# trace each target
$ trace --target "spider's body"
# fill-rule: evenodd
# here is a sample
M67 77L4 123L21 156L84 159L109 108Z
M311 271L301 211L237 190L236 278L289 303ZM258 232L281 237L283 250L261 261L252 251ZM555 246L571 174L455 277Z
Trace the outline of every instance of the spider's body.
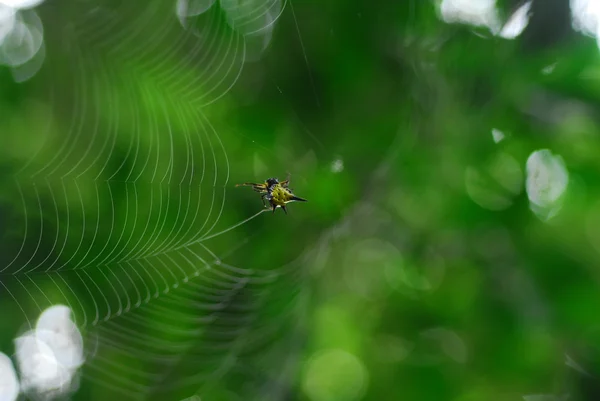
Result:
M249 183L239 184L235 186L251 186L253 190L261 194L261 198L265 207L268 207L266 203L268 200L271 210L272 208L273 214L278 206L287 214L286 204L293 201L297 201L306 202L307 200L298 197L293 194L292 190L288 187L289 183L289 176L285 181L279 182L277 178L268 178L265 182L260 184L256 183Z

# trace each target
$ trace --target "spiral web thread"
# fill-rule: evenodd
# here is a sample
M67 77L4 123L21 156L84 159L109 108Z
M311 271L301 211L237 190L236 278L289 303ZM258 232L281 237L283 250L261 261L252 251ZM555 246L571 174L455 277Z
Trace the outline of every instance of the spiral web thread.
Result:
M279 296L273 283L283 279L290 284L297 280L290 267L261 271L228 265L204 243L239 226L262 212L223 228L217 228L225 207L225 188L229 179L229 164L226 147L205 113L209 105L215 106L235 83L242 70L250 41L258 41L260 51L285 5L278 0L236 2L224 1L181 25L170 2L151 1L143 7L134 2L92 4L82 1L65 25L47 27L48 59L42 73L53 82L49 97L41 100L52 107L37 146L4 190L22 199L21 207L6 206L12 219L6 226L4 241L15 253L0 256L0 285L26 317L32 318L49 304L64 303L72 308L76 324L85 332L89 356L83 372L85 380L128 398L161 399L162 392L187 398L230 371L258 373L238 360L245 351L260 348L280 327L261 323L261 310ZM42 10L51 18L61 13L60 2ZM295 313L284 301L280 300L279 313ZM62 127L54 115L70 122Z

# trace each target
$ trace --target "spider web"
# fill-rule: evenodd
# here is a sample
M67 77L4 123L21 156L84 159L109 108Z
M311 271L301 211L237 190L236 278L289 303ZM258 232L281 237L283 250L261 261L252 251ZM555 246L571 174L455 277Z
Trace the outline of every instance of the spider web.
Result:
M31 123L31 133L22 133L39 146L17 154L23 167L4 181L0 207L7 217L2 240L11 253L0 255L0 286L28 321L49 305L63 302L73 310L75 322L85 334L88 356L82 379L104 398L116 395L133 399L172 399L213 393L239 399L216 381L229 373L234 381L241 374L251 390L261 394L260 384L282 385L282 378L265 380L265 370L279 345L289 352L299 343L295 335L280 344L273 342L277 332L290 324L305 296L292 290L300 277L294 263L274 269L258 269L229 265L208 244L264 212L222 223L230 172L227 149L218 132L227 116L227 93L235 84L247 60L260 56L285 5L279 0L241 2L222 1L201 14L178 21L173 1L151 1L141 8L136 2L81 2L75 6L53 1L42 10L46 21L69 21L63 25L49 23L45 33L49 53L39 81L53 83L33 96L37 110L49 118ZM270 353L264 352L261 369L244 361L244 356L269 344ZM244 242L236 239L223 256L232 253Z

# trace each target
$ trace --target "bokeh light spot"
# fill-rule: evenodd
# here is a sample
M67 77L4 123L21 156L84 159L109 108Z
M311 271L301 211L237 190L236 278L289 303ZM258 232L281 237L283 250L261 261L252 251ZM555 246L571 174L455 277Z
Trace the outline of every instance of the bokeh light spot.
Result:
M344 169L344 163L342 159L338 157L331 163L331 171L334 173L339 173L343 171Z
M596 0L571 0L570 4L572 16L572 25L574 29L592 37L598 37L600 30L600 2Z
M212 7L216 0L177 0L177 14L180 18L185 17L191 17L196 16L202 14Z
M47 308L38 319L35 329L15 339L16 357L22 380L22 388L24 392L36 397L49 398L62 395L74 390L76 370L83 364L83 342L81 334L70 318L71 310L63 305L57 305Z
M19 392L19 384L16 373L14 369L13 365L10 359L7 355L0 353L0 401L13 401L17 399Z
M489 28L495 32L499 27L499 21L496 9L495 0L443 0L440 4L439 9L443 20L448 23L458 23L469 24L475 26L484 26Z
M519 36L524 30L527 26L529 21L529 15L531 7L532 1L529 1L524 4L515 11L511 16L503 27L499 35L506 39L513 39Z
M465 183L466 191L473 201L483 208L496 211L505 209L512 205L513 198L521 192L523 180L522 171L517 161L510 155L503 153L499 153L486 165L481 168L469 167L465 170Z
M530 203L530 208L541 220L547 220L556 215L562 206L562 200L567 188L569 180L569 175L562 157L553 155L551 151L546 149L533 152L529 157L526 164L527 177L526 180L526 189Z
M492 137L495 143L499 143L500 142L505 138L505 134L501 131L497 129L493 128L495 129L492 129Z
M310 400L315 401L349 401L361 399L366 389L368 381L368 373L362 361L355 356L341 349L329 349L313 355L306 365L302 385L304 391Z
M35 7L41 4L45 0L0 0L0 5L4 5L15 9L26 9Z

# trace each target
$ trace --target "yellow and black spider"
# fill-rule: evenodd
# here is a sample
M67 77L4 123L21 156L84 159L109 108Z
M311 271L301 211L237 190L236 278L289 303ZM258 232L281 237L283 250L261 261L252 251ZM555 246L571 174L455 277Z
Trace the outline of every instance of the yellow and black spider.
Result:
M274 214L277 207L281 207L286 214L287 214L286 204L293 201L308 202L305 199L295 196L292 191L288 186L290 181L289 174L285 181L279 182L277 178L268 178L265 182L260 184L256 183L249 183L237 184L236 187L243 186L251 186L253 190L263 195L261 197L264 207L268 207L265 201L268 201Z

